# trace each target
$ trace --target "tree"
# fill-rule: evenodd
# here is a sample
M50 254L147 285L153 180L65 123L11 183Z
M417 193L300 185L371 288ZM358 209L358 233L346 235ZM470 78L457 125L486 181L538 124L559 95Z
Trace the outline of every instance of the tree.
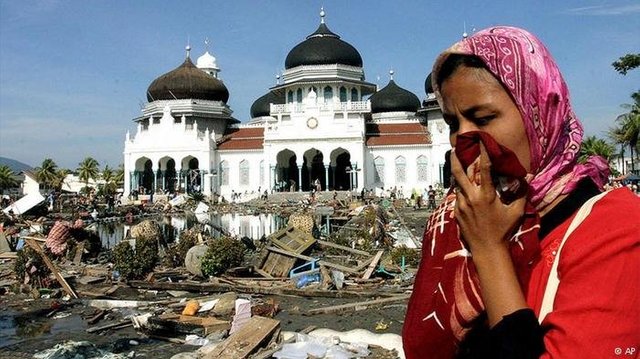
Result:
M88 186L89 179L96 179L99 174L99 163L94 159L90 157L86 157L83 161L79 163L79 166L77 170L80 180L85 182L85 187L89 187Z
M622 106L630 111L620 115L615 119L619 126L610 130L610 135L614 134L614 141L629 146L631 159L631 172L635 173L635 160L634 152L637 157L640 132L640 93L636 92L631 96L634 101L634 104L626 104Z
M120 164L114 175L114 179L116 183L119 187L124 185L125 174L124 169L124 165L122 164Z
M105 181L104 188L104 193L108 195L111 195L115 193L117 188L117 185L115 181L115 174L113 170L107 165L105 165L105 167L102 172L101 176L104 181Z
M0 194L6 189L17 187L19 184L15 178L15 174L12 169L5 165L0 165Z
M616 61L612 63L612 65L616 71L625 76L627 72L640 66L640 54L628 54L621 57Z
M598 155L604 158L607 162L611 162L611 161L615 154L615 147L603 140L604 139L599 139L594 136L589 136L583 141L580 149L579 158L579 162L585 162L589 156Z
M38 180L44 188L55 188L58 181L58 172L57 174L58 167L56 163L50 158L45 158L40 167L36 167L35 172Z

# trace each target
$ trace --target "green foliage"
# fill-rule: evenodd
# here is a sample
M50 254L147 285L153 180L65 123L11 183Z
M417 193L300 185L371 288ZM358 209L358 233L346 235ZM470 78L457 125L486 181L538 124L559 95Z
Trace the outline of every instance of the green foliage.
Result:
M185 265L185 261L186 255L189 249L196 245L199 241L198 237L199 231L198 229L192 228L181 233L179 242L167 249L163 262L164 265L168 267L181 267Z
M4 165L3 165L1 166L0 167L0 193L5 189L17 187L19 185L17 180L16 180L14 176L15 176L14 172L8 166Z
M77 169L80 180L85 182L88 186L89 179L96 179L99 174L99 163L94 159L90 157L86 157L83 161L79 163L79 167Z
M190 194L190 195L193 200L197 202L203 201L204 197L204 195L200 192L194 192Z
M205 277L218 275L225 272L228 269L241 265L244 259L244 246L235 239L225 236L213 241L206 254L202 257L201 266L202 273Z
M56 184L59 183L61 184L61 180L59 178L58 167L56 163L50 158L46 158L42 163L40 167L36 167L35 171L37 179L45 188L56 188Z
M612 65L616 71L623 75L626 75L628 71L636 68L640 66L640 54L628 54L621 57L616 61L612 63Z
M402 258L405 257L405 264L410 266L416 268L420 262L421 256L421 250L417 249L409 248L405 246L400 246L392 249L391 252L391 258L393 263L398 265L402 265Z
M120 273L120 276L126 279L140 279L153 270L158 261L158 249L156 240L148 238L136 238L135 251L127 241L123 241L117 244L114 248L113 253L114 269Z
M128 241L121 241L114 247L112 256L114 263L114 270L117 270L122 278L131 279L135 277L136 270L135 253Z
M615 148L604 140L603 139L599 139L594 136L589 136L583 141L580 149L579 158L579 162L584 163L589 156L598 155L603 157L607 162L611 162L611 161L615 154Z
M631 172L635 170L634 160L638 153L640 134L640 92L636 92L630 96L634 99L632 104L626 104L622 106L629 111L617 117L616 120L617 125L614 127L609 129L608 135L615 143L621 146L620 156L624 158L624 149L627 145L630 151L631 163Z

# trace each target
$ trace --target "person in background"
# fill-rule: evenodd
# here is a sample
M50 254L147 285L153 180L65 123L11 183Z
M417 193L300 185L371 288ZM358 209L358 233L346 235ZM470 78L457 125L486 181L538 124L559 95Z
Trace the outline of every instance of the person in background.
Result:
M406 358L608 358L637 356L640 349L640 264L640 200L626 188L601 192L609 171L607 161L595 155L577 162L584 130L571 108L567 86L549 52L535 36L524 30L512 27L494 27L476 33L451 47L438 57L432 71L432 84L450 131L452 173L455 180L443 203L429 218L423 241L422 257L405 319L402 336Z

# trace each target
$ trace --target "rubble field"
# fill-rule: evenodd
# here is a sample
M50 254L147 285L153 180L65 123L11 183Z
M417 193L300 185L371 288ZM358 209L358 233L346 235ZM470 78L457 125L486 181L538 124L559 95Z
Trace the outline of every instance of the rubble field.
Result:
M76 205L77 201L59 205L52 214L37 210L20 215L0 213L0 358L74 358L132 358L136 357L183 358L403 358L400 333L420 254L421 238L429 211L406 200L368 196L357 198L346 192L324 192L317 194L286 193L251 199L243 203L222 203L184 196L178 200L158 199L153 203L141 201L113 208L102 205L91 213ZM195 213L275 213L286 219L286 225L272 234L256 240L232 235L225 230L205 221L183 231L176 240L167 243L158 224L158 215L191 215ZM102 221L127 222L132 227L112 249L104 248L93 224Z

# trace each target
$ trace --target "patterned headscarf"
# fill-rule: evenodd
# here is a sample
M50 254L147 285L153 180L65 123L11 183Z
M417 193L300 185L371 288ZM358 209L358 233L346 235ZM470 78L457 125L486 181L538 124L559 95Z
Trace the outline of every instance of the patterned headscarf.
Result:
M442 107L442 99L436 80L441 67L448 56L452 54L472 55L479 58L510 94L520 112L523 119L530 146L531 161L530 166L533 177L530 181L529 201L536 209L541 210L562 194L570 193L581 179L589 176L601 188L606 181L609 173L608 165L602 157L592 156L583 164L577 164L578 157L583 135L583 127L576 117L571 107L568 89L559 69L546 48L535 36L524 30L507 26L485 29L455 44L439 56L433 67L432 84L439 102Z

